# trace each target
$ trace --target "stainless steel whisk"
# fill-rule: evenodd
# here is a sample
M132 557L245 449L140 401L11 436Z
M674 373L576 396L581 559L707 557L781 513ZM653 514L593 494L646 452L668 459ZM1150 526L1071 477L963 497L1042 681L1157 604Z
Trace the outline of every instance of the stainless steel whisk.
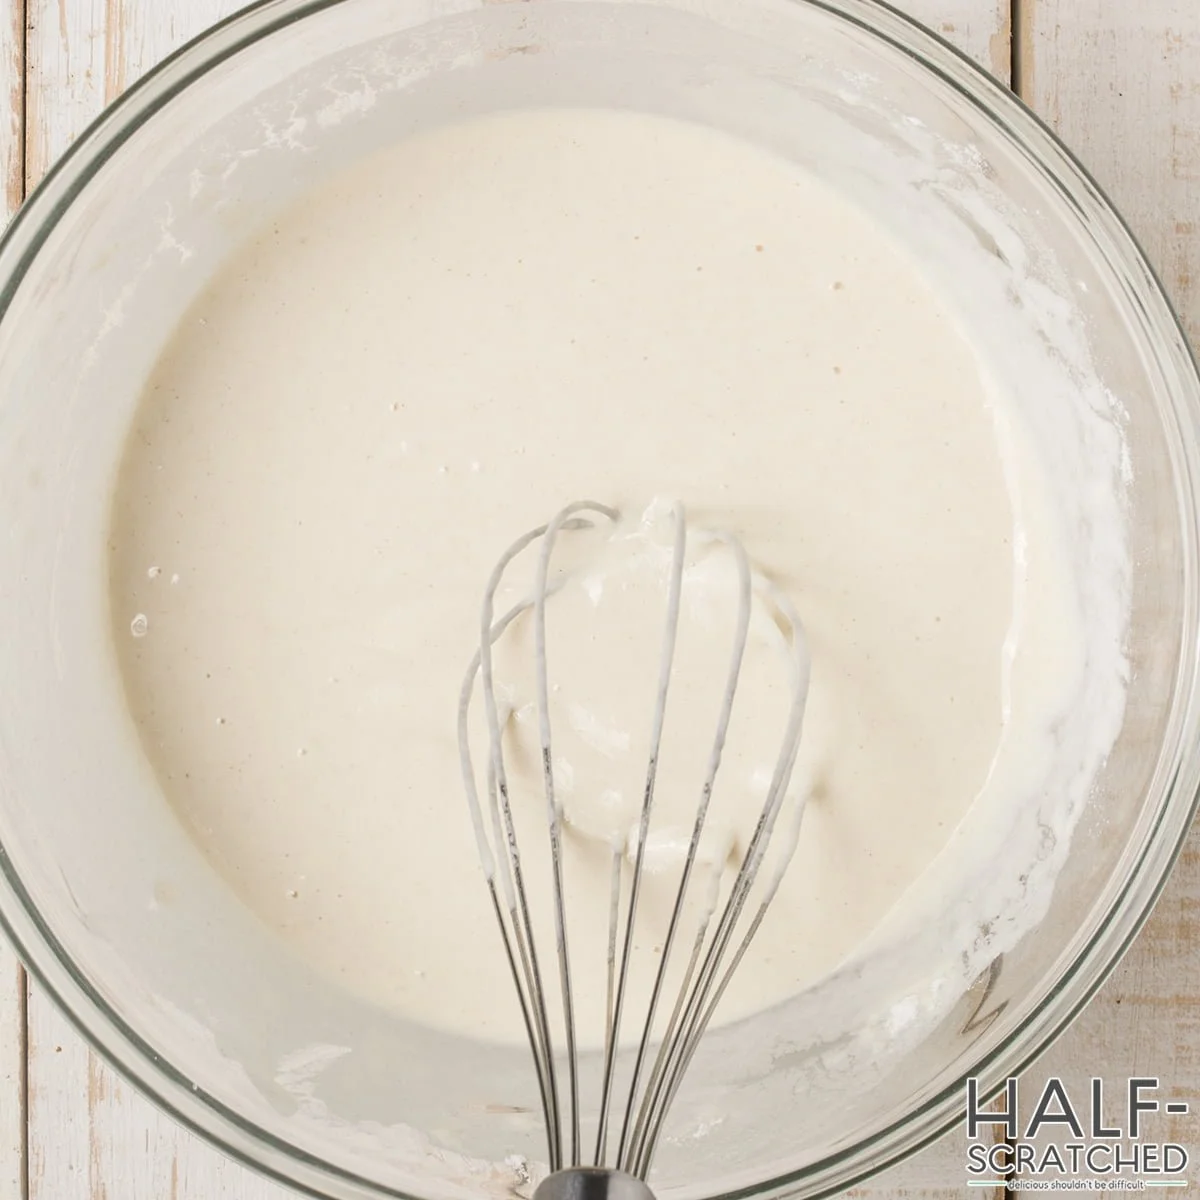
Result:
M588 1160L581 1127L580 1067L566 918L562 806L556 795L546 637L546 602L567 580L551 580L551 566L560 534L619 521L618 510L590 500L568 504L547 524L524 534L504 552L488 580L480 615L480 642L461 691L458 731L464 783L481 862L518 996L533 1057L544 1115L551 1173L535 1192L535 1200L647 1200L651 1195L645 1183L667 1112L721 997L758 929L796 847L805 797L796 799L789 828L754 905L747 905L772 841L796 761L808 688L809 658L802 626L786 596L752 570L741 541L730 534L706 531L704 537L725 547L737 569L737 612L729 665L692 830L634 1056L630 1082L617 1093L616 1067L655 790L684 589L688 530L682 506L675 506L667 598L645 780L635 844L613 845L606 1006L599 1115ZM656 1042L655 1021L666 990L668 963L678 940L741 675L756 596L789 646L790 710L770 783L753 833L726 889L719 864L705 889L688 960L665 1027ZM530 911L529 884L518 844L502 735L507 718L497 699L492 647L516 620L526 615L532 620L541 769L548 834L556 961L562 1000L562 1022L552 1021ZM515 558L539 541L532 593L496 618L496 596ZM470 746L469 711L477 686L482 695L489 743L482 801Z

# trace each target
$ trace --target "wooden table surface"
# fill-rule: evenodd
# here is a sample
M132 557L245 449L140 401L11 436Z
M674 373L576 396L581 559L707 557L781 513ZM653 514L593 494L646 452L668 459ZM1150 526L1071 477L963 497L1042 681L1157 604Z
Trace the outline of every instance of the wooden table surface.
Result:
M900 6L939 32L1012 87L1065 137L1122 210L1158 269L1193 338L1200 334L1200 0L900 0ZM0 1200L284 1200L294 1194L225 1159L162 1116L100 1062L26 976L10 950L0 945ZM0 124L0 173L9 214L101 107L178 45L242 5L239 0L0 0L0 93L9 115ZM1120 967L1073 1028L1029 1071L1029 1088L1039 1090L1050 1073L1078 1083L1099 1074L1119 1085L1131 1074L1158 1076L1191 1102L1191 1116L1172 1118L1169 1136L1193 1152L1192 1187L1200 1187L1200 834L1197 828L1153 917ZM939 1197L962 1193L964 1180L962 1133L953 1135L857 1191L863 1196Z

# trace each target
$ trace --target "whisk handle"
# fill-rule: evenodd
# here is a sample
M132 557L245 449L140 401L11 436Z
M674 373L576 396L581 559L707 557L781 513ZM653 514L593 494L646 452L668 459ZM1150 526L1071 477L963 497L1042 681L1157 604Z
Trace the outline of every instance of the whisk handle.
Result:
M592 1167L576 1167L552 1173L539 1184L534 1193L533 1200L655 1200L653 1193L643 1181L618 1170Z

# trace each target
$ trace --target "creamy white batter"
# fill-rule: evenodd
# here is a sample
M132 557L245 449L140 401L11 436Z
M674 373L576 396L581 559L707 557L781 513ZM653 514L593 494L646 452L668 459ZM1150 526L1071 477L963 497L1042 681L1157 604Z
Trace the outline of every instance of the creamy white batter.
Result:
M1018 426L917 266L860 211L780 159L711 131L633 113L558 110L479 119L409 140L359 166L264 230L197 301L149 382L117 485L111 551L113 625L131 707L166 794L205 851L249 906L318 967L415 1021L503 1040L524 1036L475 855L454 746L457 692L476 641L480 592L497 556L514 537L584 495L636 516L660 497L681 500L697 524L731 529L798 607L812 647L812 685L798 778L812 793L800 846L779 898L720 1010L726 1020L781 1001L856 953L938 855L977 796L1001 807L1024 759L1023 730L1046 728L1061 705L1080 651L1044 494ZM567 843L582 1027L599 1040L608 880L586 838ZM616 734L573 781L583 812L614 773L644 759L641 715L623 716L618 688L603 719ZM750 690L747 725L768 730L784 710L768 689ZM610 657L614 676L653 679L636 639ZM748 751L731 795L752 797L758 760ZM665 920L662 889L647 901L646 929ZM690 694L672 697L686 723Z

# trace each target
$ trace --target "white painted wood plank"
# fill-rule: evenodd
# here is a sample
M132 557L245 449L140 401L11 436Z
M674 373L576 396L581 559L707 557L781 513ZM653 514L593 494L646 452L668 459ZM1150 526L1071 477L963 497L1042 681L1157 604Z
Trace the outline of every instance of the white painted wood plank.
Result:
M1021 94L1072 146L1126 216L1163 279L1195 342L1200 333L1200 6L1189 0L1022 0L1018 23ZM1049 1075L1060 1075L1075 1089L1084 1089L1091 1075L1103 1076L1110 1095L1131 1075L1159 1076L1171 1097L1189 1102L1190 1115L1165 1119L1154 1134L1189 1147L1194 1165L1200 1162L1200 832L1197 828L1150 922L1116 972L1075 1025L1028 1075L1028 1087L1038 1090Z
M27 1116L29 1123L29 1200L48 1200L52 1197L62 1197L66 1200L92 1200L89 1154L88 1083L91 1054L62 1015L31 986L28 1029L29 1083Z
M1058 131L1092 171L1134 229L1189 326L1194 345L1200 332L1200 5L1191 0L1024 0L1020 28L1022 72L1021 95Z
M25 1055L26 1051L25 1006L26 980L24 971L7 942L0 941L0 1197L24 1197L25 1179L26 1098L25 1091Z
M1005 83L1009 82L1011 57L1010 44L1011 25L1009 0L902 0L897 6L955 45Z
M20 1197L24 1186L25 1090L25 975L11 948L0 938L0 1197ZM0 178L3 190L3 223L11 216L23 199L24 91L23 66L24 10L22 0L1 0L0 5L0 139Z
M7 942L0 940L0 1197L24 1197L26 1126L25 1066L26 1042L25 1020L26 982L25 972Z
M29 1104L30 1134L30 1200L217 1200L290 1200L294 1194L241 1167L174 1125L88 1051L64 1017L48 1002L31 1005L29 1040L31 1069Z
M35 993L29 998L29 1097L30 1200L212 1200L277 1200L288 1193L233 1165L161 1116L98 1061L47 1001ZM208 24L240 6L238 0L29 0L29 119L26 156L27 178L34 183L108 100L160 58ZM1007 80L1009 23L1006 0L911 0L907 7L917 17ZM962 1177L961 1138L954 1135L860 1190L858 1195L941 1197L959 1193Z
M27 169L29 181L37 181L106 104L153 65L212 24L245 6L245 0L28 0Z
M3 182L5 221L15 211L23 199L24 111L24 71L23 54L24 32L24 0L0 0L0 106L0 178Z
M105 0L72 0L68 3L27 0L27 73L26 184L32 189L51 165L103 107L105 94Z
M0 939L0 1197L24 1198L26 1172L25 1159L26 1135L26 975L15 954L7 942Z

